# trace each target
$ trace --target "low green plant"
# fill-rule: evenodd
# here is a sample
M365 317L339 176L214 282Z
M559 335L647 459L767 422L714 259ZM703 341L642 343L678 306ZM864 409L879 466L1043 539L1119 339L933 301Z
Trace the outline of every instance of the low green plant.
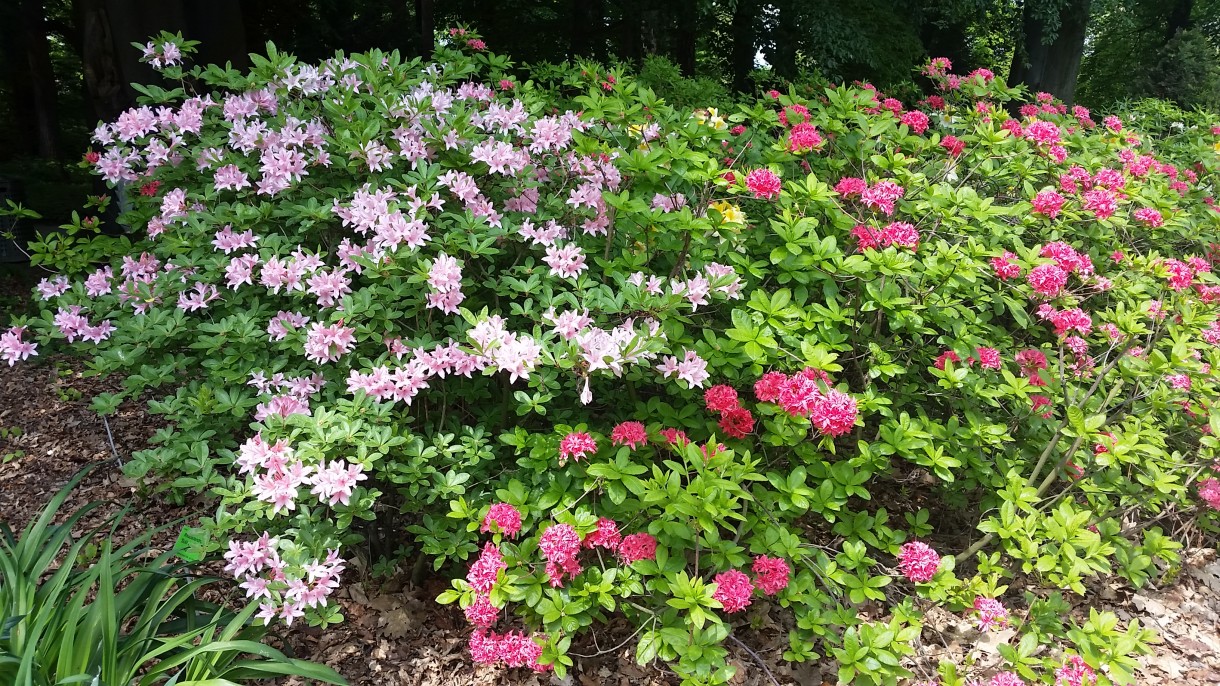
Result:
M149 544L156 530L147 530L117 548L113 536L127 509L107 517L81 537L72 539L72 531L104 503L90 502L57 525L52 521L87 470L78 474L52 498L41 514L17 536L7 525L0 525L0 683L16 686L49 686L53 684L220 686L290 674L332 684L347 683L329 667L287 657L280 651L259 642L266 630L251 624L254 605L238 613L199 599L199 591L216 579L192 575L190 566L172 562L174 550L154 556ZM96 557L84 554L96 545Z

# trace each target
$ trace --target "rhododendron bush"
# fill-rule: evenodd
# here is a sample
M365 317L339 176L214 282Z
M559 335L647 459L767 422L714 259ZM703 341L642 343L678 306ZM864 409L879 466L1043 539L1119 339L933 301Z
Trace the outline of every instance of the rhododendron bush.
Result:
M810 102L774 91L731 112L673 110L625 74L586 63L545 88L518 77L472 33L450 31L428 65L375 51L307 65L272 50L250 72L183 67L191 45L149 53L174 88L146 87L147 103L98 128L88 164L132 199L123 221L137 232L127 252L39 284L42 312L3 333L0 356L14 364L62 339L89 352L95 372L124 374L126 392L94 401L101 412L144 395L168 424L125 468L131 476L160 480L175 497L202 490L217 501L207 524L227 547L228 568L268 621L340 622L331 594L349 562L425 560L454 580L439 601L458 604L471 624L471 659L506 668L566 671L572 640L620 615L631 621L639 661L665 660L691 684L727 681L726 640L769 609L781 608L793 661L833 657L844 682L895 683L929 604L940 604L990 630L1030 619L995 680L1126 683L1147 631L1100 615L1069 631L1048 600L1003 601L1008 580L1021 575L1082 594L1089 576L1116 574L1137 587L1177 564L1176 544L1154 522L1196 516L1212 532L1220 496L1215 449L1219 281L1213 273L1220 216L1212 207L1220 130L1192 127L1167 149L1120 121L1008 89L985 70L962 76L938 59L925 71L936 93L917 103L897 102L865 84L831 88ZM71 266L90 242L44 243L43 262ZM1034 653L1047 636L1064 642L1054 653Z

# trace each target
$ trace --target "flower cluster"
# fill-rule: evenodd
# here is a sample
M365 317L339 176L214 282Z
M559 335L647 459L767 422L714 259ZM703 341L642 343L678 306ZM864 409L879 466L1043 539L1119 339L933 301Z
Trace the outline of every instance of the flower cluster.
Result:
M178 43L173 41L163 41L159 43L148 41L142 50L141 62L146 62L156 69L172 66L176 66L182 63L183 55L182 50Z
M540 537L538 547L547 561L546 573L552 586L561 586L565 575L572 579L581 572L581 566L576 558L581 548L581 539L579 533L569 524L557 524L548 528Z
M1022 272L1020 265L1013 262L1019 256L1009 251L1005 251L1001 256L992 258L990 262L997 278L1004 280L1019 277Z
M940 563L940 557L931 547L922 542L913 541L905 544L900 548L899 559L899 569L905 577L912 581L920 583L931 581L938 571Z
M976 350L977 358L973 355L966 358L966 365L970 366L976 363L983 369L1001 369L1003 365L999 351L989 347L980 347ZM948 362L956 364L962 361L960 356L953 350L945 350L934 362L935 369L944 370Z
M518 632L509 632L502 634L497 634L484 628L480 628L471 633L468 646L474 661L481 664L502 664L510 668L527 667L536 672L547 672L553 669L552 665L538 662L544 649L538 638L545 642L546 637L542 635L537 637Z
M597 446L595 440L587 432L569 432L560 442L559 451L561 465L569 459L580 460L597 452Z
M1013 672L1001 672L994 675L988 682L988 686L1026 686L1025 681L1020 676Z
M268 444L259 432L242 444L235 462L240 473L252 475L253 484L250 492L258 500L272 505L272 515L295 510L300 486L310 486L312 494L321 502L332 506L349 504L358 482L367 479L361 465L336 460L328 464L308 465L298 459L285 439Z
M709 388L704 395L706 406L709 411L720 415L719 426L727 435L733 438L744 438L753 431L754 423L754 418L751 412L740 405L736 390L726 385L717 385Z
M293 564L280 557L279 540L265 533L256 540L247 542L230 541L228 550L224 555L226 572L241 581L240 586L246 593L246 597L260 603L257 618L268 624L274 619L281 618L289 626L298 618L303 616L306 608L314 608L326 605L328 596L339 586L339 580L346 564L337 551L331 550L323 560L314 559Z
M751 567L755 575L755 585L767 595L774 595L788 586L791 571L788 564L784 559L760 555L755 557Z
M1043 215L1052 220L1057 218L1064 204L1064 198L1057 192L1053 190L1046 190L1038 193L1034 198L1032 202L1034 212Z
M920 241L920 233L911 223L901 222L893 222L881 229L861 225L852 228L852 235L856 238L859 251L895 246L908 248L912 250L917 249Z
M643 560L656 560L657 540L648 533L640 532L624 536L618 547L618 552L622 559L628 564Z
M788 148L791 153L802 154L818 149L823 143L823 138L814 126L807 122L801 122L794 126L788 135Z
M489 509L479 530L484 533L493 531L513 538L520 532L522 524L521 513L509 503L495 503Z
M1198 485L1198 493L1200 498L1210 507L1215 510L1220 510L1220 480L1213 477L1209 477L1200 481Z
M713 593L713 598L720 603L727 613L734 613L746 608L750 603L754 587L749 577L744 573L738 570L730 570L716 574L714 581L716 589Z
M887 216L893 215L896 208L896 202L905 195L905 189L893 181L883 180L861 191L860 196L861 201L865 206L882 212Z
M484 547L476 561L470 566L467 576L467 581L471 588L479 595L486 595L491 591L498 579L500 572L507 568L499 549L489 542Z
M1071 308L1059 310L1045 303L1037 309L1037 317L1051 323L1057 336L1063 336L1072 331L1076 331L1085 336L1092 330L1092 319L1090 315L1080 308Z
M667 377L674 375L679 379L687 382L690 386L700 388L710 375L707 369L707 362L692 350L687 350L681 360L674 356L666 356L657 368Z
M985 632L994 629L1002 629L1008 625L1009 618L1007 610L999 600L978 596L973 603L973 608L978 616L978 625L980 630Z
M716 587L713 596L729 614L736 613L751 605L751 596L756 588L769 596L774 595L788 586L790 571L787 561L762 555L755 557L751 568L755 576L753 580L744 572L737 570L729 570L717 574L713 580Z
M852 396L829 386L830 378L825 372L811 368L806 368L790 376L777 372L768 373L755 384L755 394L759 401L775 403L791 416L807 417L815 428L823 435L838 436L848 432L854 427L858 416L857 402Z
M600 547L612 551L617 550L621 543L622 537L618 529L617 523L607 517L600 517L597 522L597 528L585 537L582 544L584 548L593 548Z
M17 363L37 354L37 344L23 339L27 327L21 326L12 326L0 336L0 360L8 362L9 366L13 366Z
M635 421L626 421L615 426L611 433L611 440L614 445L624 445L634 450L638 445L642 445L646 443L648 439L647 431L645 427L641 422Z
M752 171L747 175L745 181L747 189L757 198L764 199L772 199L778 196L781 190L781 178L770 169L760 168Z
M1094 686L1097 682L1097 676L1093 669L1088 665L1080 655L1071 655L1063 665L1055 670L1055 686Z

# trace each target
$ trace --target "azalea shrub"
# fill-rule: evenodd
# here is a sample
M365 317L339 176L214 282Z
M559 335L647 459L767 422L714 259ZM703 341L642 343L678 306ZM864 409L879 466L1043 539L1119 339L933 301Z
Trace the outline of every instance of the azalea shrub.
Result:
M329 599L350 556L387 569L414 559L453 580L438 601L457 604L471 624L470 657L479 663L566 673L574 639L626 617L639 662L664 661L689 684L725 683L733 675L726 650L771 610L789 633L788 661L834 659L842 683L891 684L909 676L925 610L936 604L974 620L980 630L1018 628L998 673L942 664L939 683L1125 684L1152 634L1107 612L1068 622L1062 595L1011 594L1007 582L1019 577L1079 595L1099 575L1140 587L1177 568L1179 544L1159 524L1187 517L1214 533L1220 490L1216 474L1217 228L1213 198L1220 129L1205 121L1147 135L1120 120L1007 87L986 70L957 75L942 57L926 66L927 97L904 103L863 84L767 93L731 108L675 109L626 73L593 64L549 66L536 81L463 28L444 33L429 63L376 51L306 65L269 47L248 72L186 65L194 46L166 33L143 48L165 83L141 88L143 104L98 127L84 164L126 193L125 237L91 238L92 215L34 246L40 263L64 270L38 284L39 315L18 320L0 337L0 356L12 365L64 340L88 352L92 372L123 375L125 391L93 399L100 413L142 397L166 425L124 468L174 498L205 492L216 506L204 524L263 619L326 625L343 619Z

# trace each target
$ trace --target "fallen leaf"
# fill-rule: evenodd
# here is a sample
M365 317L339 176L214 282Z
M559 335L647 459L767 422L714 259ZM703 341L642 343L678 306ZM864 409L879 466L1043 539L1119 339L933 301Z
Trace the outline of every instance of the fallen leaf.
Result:
M415 623L413 618L402 608L382 613L380 619L380 633L385 636L392 638L402 638L409 634Z

